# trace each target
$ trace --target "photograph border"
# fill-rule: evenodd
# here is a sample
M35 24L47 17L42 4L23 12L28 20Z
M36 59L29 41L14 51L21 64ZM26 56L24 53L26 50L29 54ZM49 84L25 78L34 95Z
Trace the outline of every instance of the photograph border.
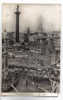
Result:
M4 92L2 93L2 92L0 93L2 96L8 96L9 95L9 96L12 96L13 95L13 96L59 96L59 94L58 93L4 93ZM33 4L34 5L34 4L37 4L37 5L39 4L42 5L42 3L23 3L22 2L17 4ZM2 3L1 7L3 4L8 4L8 3ZM15 4L15 3L9 3L9 4ZM43 6L45 4L45 5L49 3L46 3L46 4L44 3ZM54 4L49 4L49 5L54 5ZM0 47L2 51L2 47ZM2 77L2 74L1 74L1 77ZM60 3L59 5L61 5ZM3 65L1 64L1 65ZM55 4L56 5L56 4ZM58 4L57 4L58 5ZM1 37L2 37L2 36ZM61 64L60 64L61 65ZM61 68L61 67L60 67ZM2 70L1 70L2 71ZM1 80L1 79L0 79Z

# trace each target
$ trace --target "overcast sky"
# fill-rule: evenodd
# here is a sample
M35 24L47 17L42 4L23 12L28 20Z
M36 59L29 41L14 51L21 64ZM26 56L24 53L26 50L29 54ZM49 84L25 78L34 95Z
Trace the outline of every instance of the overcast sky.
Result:
M55 30L59 31L61 26L60 23L61 19L60 21L61 15L60 17L61 13L61 9L60 5L47 5L49 4L45 5L44 4L42 5L30 5L24 4L26 5L21 4L23 5L19 5L19 9L21 13L20 16L19 27L19 31L21 32L25 32L27 29L27 27L30 27L30 29L32 32L37 31L38 31L38 28L40 21L43 25L43 30L46 31L51 31ZM6 4L8 5L3 5L3 9L1 10L3 10L2 15L3 13L2 17L3 15L2 19L3 23L3 32L5 29L9 32L15 32L16 28L15 29L16 23L16 15L14 13L16 10L16 4Z

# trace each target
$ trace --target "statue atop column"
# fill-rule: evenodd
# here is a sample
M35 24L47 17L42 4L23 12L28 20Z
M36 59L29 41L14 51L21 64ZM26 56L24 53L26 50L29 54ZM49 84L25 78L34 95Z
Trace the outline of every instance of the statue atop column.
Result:
M17 5L16 12L15 11L16 17L16 42L19 42L19 16L20 14L19 9L19 5Z

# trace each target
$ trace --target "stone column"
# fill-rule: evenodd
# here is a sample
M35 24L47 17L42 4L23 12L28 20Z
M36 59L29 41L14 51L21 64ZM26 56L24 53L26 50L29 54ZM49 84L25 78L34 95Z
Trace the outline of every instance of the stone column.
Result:
M16 42L19 42L19 14L20 16L19 7L17 4L16 13L15 11L16 17Z

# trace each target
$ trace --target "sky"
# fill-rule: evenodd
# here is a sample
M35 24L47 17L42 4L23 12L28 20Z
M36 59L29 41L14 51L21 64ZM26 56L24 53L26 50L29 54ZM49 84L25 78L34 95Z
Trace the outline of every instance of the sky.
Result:
M61 28L61 22L60 24L61 20L61 9L60 5L46 4L44 5L43 3L42 5L40 4L36 5L38 4L20 4L19 6L19 10L21 13L19 19L19 32L24 33L22 32L26 32L28 27L29 27L31 32L34 32L39 31L39 26L42 25L43 29L43 31L47 32L54 31L59 31ZM18 5L14 4L4 4L2 8L2 21L3 31L6 30L8 32L15 32L16 30L16 14L15 16L16 6Z

